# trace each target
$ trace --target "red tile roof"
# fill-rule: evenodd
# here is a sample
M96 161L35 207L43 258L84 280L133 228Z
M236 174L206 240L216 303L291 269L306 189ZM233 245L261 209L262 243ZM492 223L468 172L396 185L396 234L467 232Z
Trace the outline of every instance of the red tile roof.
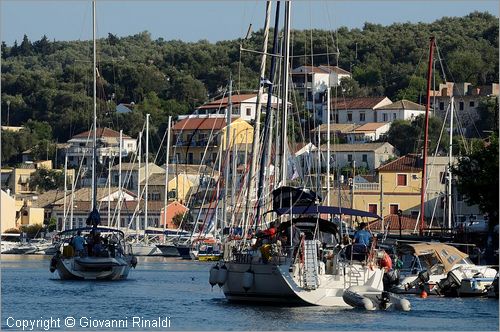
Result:
M404 99L399 101L394 102L391 104L387 105L377 108L377 110L410 110L425 111L425 106Z
M120 133L116 131L109 128L97 128L96 136L99 138L105 137L108 138L119 138L120 134ZM73 136L73 138L85 138L89 137L92 138L93 136L93 131L86 131ZM122 137L125 138L131 138L130 136L123 134Z
M326 74L327 72L327 71L318 67L310 66L304 65L306 66L303 66L293 69L292 74L295 75L302 75L305 73L309 74L313 73L317 73Z
M352 98L348 99L340 98L337 99L333 98L331 104L332 109L336 109L340 110L347 109L372 109L383 100L387 97L382 96L380 97L372 97Z
M370 123L366 123L352 130L354 132L371 132L375 131L375 130L387 125L387 123L383 123L371 122Z
M206 103L198 108L199 109L207 109L220 108L222 109L228 106L228 97L224 97L224 98L211 101ZM257 96L256 94L242 94L240 95L232 95L231 100L232 101L233 105L242 103L243 102L249 99L253 98Z
M411 231L412 233L415 229L415 227L419 221L415 218L410 217L412 216L406 216L404 214L401 218L401 229L406 232ZM391 214L384 217L384 229L389 225L389 231L399 231L399 218L397 214ZM367 228L373 231L381 231L382 221L380 220L370 222ZM417 232L419 229L419 225L416 228ZM426 222L425 226L427 229L428 225Z
M337 72L335 73L339 74L351 75L351 73L337 66L320 65L320 68L325 69L332 72Z
M423 167L422 166L422 161L419 155L413 154L408 154L386 164L376 169L380 172L389 172L393 171L408 172L421 172Z
M225 119L221 118L185 118L175 124L171 129L179 131L184 130L219 130L225 127L226 123Z

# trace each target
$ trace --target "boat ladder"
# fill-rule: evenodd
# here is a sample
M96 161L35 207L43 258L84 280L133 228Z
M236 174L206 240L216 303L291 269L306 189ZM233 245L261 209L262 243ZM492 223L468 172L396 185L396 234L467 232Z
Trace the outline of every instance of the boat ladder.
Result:
M319 286L318 269L317 244L315 240L304 240L304 272L303 276L304 286L305 289L314 290Z
M344 276L345 285L345 288L355 285L359 285L361 280L363 279L363 277L360 271L354 266L348 263L347 268L347 276Z

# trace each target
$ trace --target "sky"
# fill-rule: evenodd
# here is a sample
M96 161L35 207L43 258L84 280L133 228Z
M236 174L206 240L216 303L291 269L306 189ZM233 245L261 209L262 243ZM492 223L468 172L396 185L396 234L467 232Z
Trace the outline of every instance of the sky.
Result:
M227 0L223 1L207 0L202 1L188 0L97 0L97 37L106 37L109 32L121 37L136 34L143 31L149 31L153 39L162 38L166 40L176 39L192 42L204 39L211 42L234 39L245 36L250 23L254 32L264 26L265 0ZM389 25L395 22L432 22L444 16L463 16L474 11L488 12L498 17L499 7L498 0L459 0L437 1L430 0L420 1L403 0L385 1L345 1L293 0L291 25L293 29L303 29L318 28L328 30L334 30L342 25L351 28L362 28L365 22ZM25 33L31 41L39 40L44 34L51 40L88 40L92 38L91 0L0 0L0 39L10 46L16 40L21 42Z

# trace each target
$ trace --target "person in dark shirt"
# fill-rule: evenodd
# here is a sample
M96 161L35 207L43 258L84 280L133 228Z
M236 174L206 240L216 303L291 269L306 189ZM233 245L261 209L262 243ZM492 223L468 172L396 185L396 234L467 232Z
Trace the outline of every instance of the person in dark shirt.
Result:
M366 229L366 223L362 222L360 224L360 229L355 233L354 238L354 243L362 244L368 247L372 238L372 234L367 230Z

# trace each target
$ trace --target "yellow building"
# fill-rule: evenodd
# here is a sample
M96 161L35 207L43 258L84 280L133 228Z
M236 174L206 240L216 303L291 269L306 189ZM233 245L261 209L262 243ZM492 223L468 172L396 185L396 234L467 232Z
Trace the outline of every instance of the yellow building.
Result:
M353 208L373 212L383 217L390 214L397 214L398 210L402 210L404 215L410 215L414 217L418 216L420 209L420 200L422 173L422 159L417 155L410 154L399 158L382 166L377 169L378 182L367 182L355 181L353 194L349 189L344 190L344 195L348 200L347 204L350 204L351 197L353 197ZM433 212L426 209L426 217Z
M172 127L173 137L170 157L171 161L182 164L197 164L214 165L218 160L218 156L222 148L225 152L227 125L224 118L185 118L178 122ZM230 126L229 132L230 142L229 146L232 150L235 143L239 160L238 164L242 163L243 157L245 150L249 150L253 139L253 127L245 121L241 119L234 119Z
M12 228L16 228L16 206L14 198L9 195L4 191L0 189L0 194L1 196L0 201L1 205L0 214L0 221L1 233L8 229Z
M12 195L27 194L31 194L36 192L30 189L29 182L32 175L37 170L41 168L52 170L52 160L47 160L45 161L31 162L22 164L18 167L11 169L2 169L2 181L6 181L4 185L10 189ZM67 178L68 183L71 183L75 173L75 169L68 169L67 172L68 180ZM56 170L61 172L64 170Z

